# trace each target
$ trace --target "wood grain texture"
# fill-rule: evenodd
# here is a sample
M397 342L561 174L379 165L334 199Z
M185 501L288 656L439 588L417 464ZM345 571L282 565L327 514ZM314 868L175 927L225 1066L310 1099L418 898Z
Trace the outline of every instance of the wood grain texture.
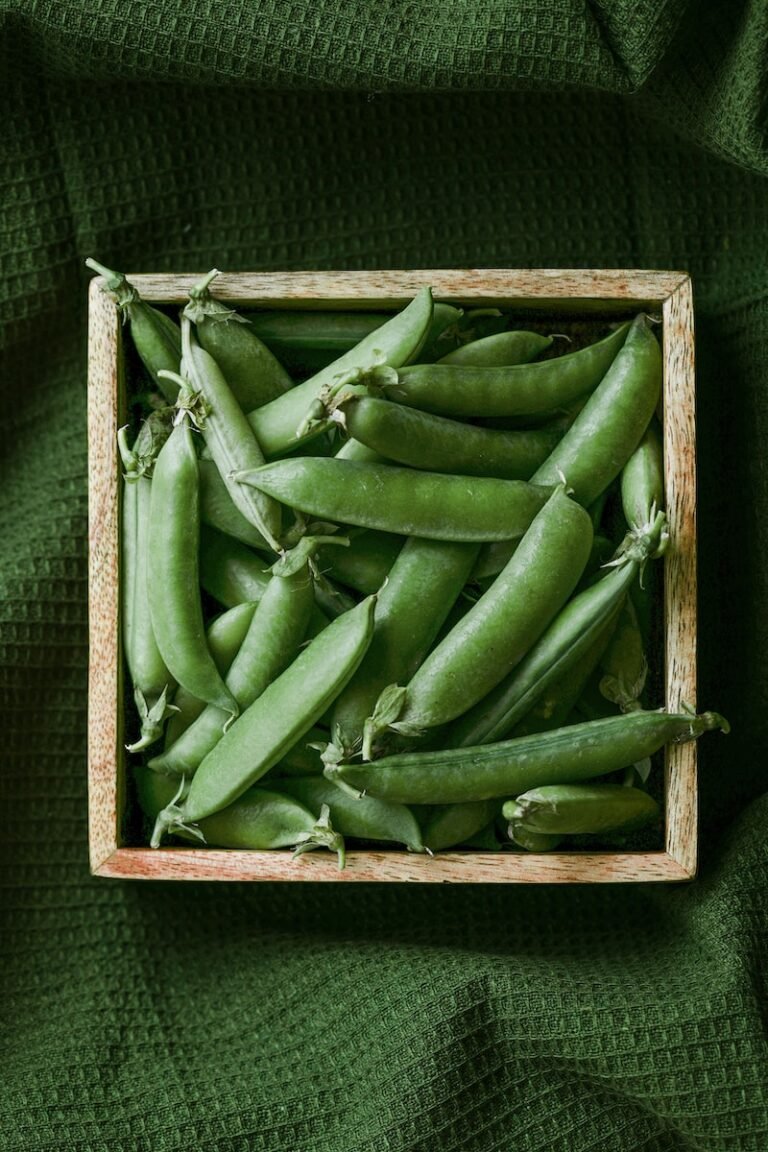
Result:
M667 853L553 853L549 854L477 853L447 853L431 857L403 852L349 851L345 868L339 871L335 857L326 852L309 853L295 860L285 851L259 852L174 848L156 849L120 849L100 865L97 875L114 878L249 881L377 882L464 883L566 883L680 881L689 878L683 867Z
M90 287L88 364L89 512L89 643L88 750L89 839L91 866L94 872L117 849L119 739L121 728L120 719L118 611L118 540L117 395L121 356L119 315L113 302L92 283Z
M666 701L668 709L679 712L683 706L697 707L696 632L697 604L696 466L695 449L695 379L692 287L688 279L664 302L663 313L665 478L671 546L665 560L666 647L665 659ZM697 869L698 812L697 751L695 742L669 747L666 757L666 849L692 877Z
M402 306L420 287L431 285L436 297L448 301L471 300L474 306L510 305L549 308L554 300L561 310L590 303L604 311L607 305L630 311L660 305L686 278L683 273L634 270L558 270L470 269L466 270L392 270L373 272L222 273L212 284L213 295L239 303L269 303L270 307L350 306L371 309ZM168 303L185 303L189 290L205 273L180 275L129 274L129 278L145 299Z
M89 364L89 456L91 485L89 779L91 868L99 876L156 879L494 883L566 883L680 881L695 875L697 848L696 743L673 747L666 756L666 852L643 853L450 853L431 858L400 852L351 851L343 873L327 853L314 853L292 862L290 854L185 848L148 849L119 846L120 788L123 767L118 616L118 477L116 440L120 382L120 328L116 309L101 291L99 277L91 284ZM682 273L612 270L487 270L478 269L324 273L228 274L215 280L214 294L235 303L267 307L400 307L423 285L431 284L437 298L479 306L594 311L596 316L644 310L663 314L664 403L666 474L671 547L665 563L666 647L666 706L677 711L682 701L695 705L696 556L692 297L689 278ZM129 275L145 299L160 303L181 303L202 273L183 275Z

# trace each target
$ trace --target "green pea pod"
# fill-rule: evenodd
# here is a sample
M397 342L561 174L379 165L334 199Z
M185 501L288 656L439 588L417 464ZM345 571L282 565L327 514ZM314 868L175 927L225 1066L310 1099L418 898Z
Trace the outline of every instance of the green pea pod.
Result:
M451 848L461 844L475 836L492 821L498 809L498 800L487 800L478 802L435 807L432 814L423 829L424 846L433 853Z
M511 822L508 826L508 836L515 845L528 851L537 853L551 851L557 848L562 841L562 837L558 835L551 835L531 831L524 825L517 822Z
M307 646L283 673L274 680L231 726L199 766L181 803L168 805L158 817L151 845L157 848L164 833L193 824L230 804L270 769L325 712L355 672L365 654L373 632L375 598L371 597L335 620Z
M494 688L525 655L570 595L588 557L593 532L589 516L559 486L533 521L520 545L501 574L441 643L433 650L401 693L401 707L386 722L398 732L410 737L454 720ZM383 727L383 715L377 727Z
M566 672L581 662L606 624L616 621L632 584L636 581L645 557L639 544L632 559L627 554L626 562L610 571L567 603L515 668L486 696L457 720L445 738L450 747L471 746L501 740L528 712L544 692Z
M549 413L561 409L597 387L623 345L629 326L625 324L601 341L572 353L537 363L491 368L444 364L411 366L399 369L397 385L388 389L387 394L392 400L426 411L456 418L479 417L503 417Z
M420 362L431 362L452 349L461 345L466 338L462 327L465 315L462 309L442 302L434 302L431 320L423 344L414 350L406 363L414 363L417 357Z
M353 439L350 444L362 444L382 458L425 471L527 480L551 453L563 433L548 429L508 431L483 428L392 403L387 400L348 393L340 395L332 416Z
M622 469L620 481L622 507L625 519L631 531L640 532L653 521L658 510L664 507L664 465L661 432L654 417L649 425L639 444ZM667 549L669 538L667 532L660 541L656 555L662 555Z
M552 345L553 337L522 330L516 330L497 333L468 343L441 357L437 363L477 367L503 367L527 363L533 360Z
M528 789L544 785L574 783L620 770L653 754L669 742L684 742L716 728L728 731L727 722L715 712L695 715L639 711L482 746L426 752L408 752L367 763L348 762L325 766L325 776L341 786L395 802L410 804L451 804L521 795Z
M268 560L237 540L204 525L201 529L199 563L200 581L203 589L224 607L228 609L245 602L260 602L271 580ZM329 617L316 605L312 611L308 633L313 636L327 626Z
M200 535L199 571L201 584L205 591L227 609L245 602L259 603L270 581L269 562L266 558L232 537L202 525Z
M253 485L291 507L326 520L425 538L471 542L517 538L524 534L537 512L543 507L552 490L520 481L420 472L395 466L361 463L333 458L279 460L256 470L240 473L235 478L243 484Z
M266 495L233 482L232 475L244 469L257 468L264 464L264 457L256 438L216 361L196 341L190 319L186 315L182 317L182 365L192 388L202 399L203 418L200 422L205 443L235 505L245 518L256 527L274 552L280 551L279 537L282 531L280 505Z
M151 481L147 473L153 461L142 448L146 438L141 433L132 451L128 446L125 427L118 432L118 443L125 472L122 502L121 553L121 624L123 647L131 680L141 728L138 740L127 746L129 751L136 752L151 745L161 736L164 723L173 710L169 703L169 695L176 686L157 645L148 607L148 589L149 529Z
M257 606L255 602L245 602L236 605L217 616L206 629L206 642L220 675L225 677L247 633ZM169 748L206 708L206 703L179 686L173 698L174 712L167 724L165 734L165 749Z
M478 545L409 538L399 553L379 594L373 638L367 653L356 675L337 700L332 714L331 731L333 744L345 757L359 750L363 741L365 721L371 713L382 690L389 684L411 678L433 643L452 605L460 593L477 554Z
M296 743L266 775L272 780L315 775L322 775L324 766L318 746L327 744L329 734L326 730L314 725Z
M370 312L323 311L292 310L285 311L275 310L247 315L255 332L289 371L299 373L318 372L334 362L391 319L392 313ZM435 302L432 319L424 347L461 316L461 310L445 304Z
M165 398L171 404L175 403L178 393L178 383L158 375L162 371L178 372L181 358L181 335L178 325L166 315L142 300L139 294L122 273L112 271L90 258L85 261L86 265L105 279L104 289L115 297L118 307L129 323L133 342L140 358Z
M198 343L216 362L240 408L245 411L255 409L289 390L294 384L285 369L259 337L250 323L235 311L211 295L210 284L220 273L215 268L189 291L190 299L182 314L196 326Z
M256 609L247 633L228 671L225 682L241 710L247 709L279 674L290 664L305 636L314 601L312 582L308 567L309 553L305 552L303 565L286 575L273 575ZM209 705L165 753L150 760L149 766L157 771L190 777L221 738L226 717L217 707Z
M625 342L601 382L548 458L530 479L535 483L553 483L563 475L579 502L588 507L618 475L638 445L654 413L661 392L662 369L661 350L643 314L633 321Z
M323 847L338 853L340 869L344 866L345 852L343 837L333 829L327 813L322 811L319 818L293 797L261 787L250 789L226 808L202 820L194 833L181 827L173 829L175 834L192 841L202 838L210 845L224 848L262 851L294 846L302 852L314 847ZM138 768L136 772L137 790L141 807L150 820L155 821L162 810L172 804L178 793L178 780L144 768Z
M364 595L370 595L380 590L403 545L403 536L361 529L351 529L344 534L350 539L349 547L344 549L329 548L319 550L318 563L334 580Z
M355 439L349 439L343 444L342 444L334 455L337 459L352 460L369 463L383 463L387 461L381 454L366 445Z
M454 350L501 332L508 328L509 318L496 308L481 308L465 310L443 304L436 304L434 320L428 337L418 355L418 363L423 364L430 364ZM444 310L443 314L438 317L438 309Z
M419 826L413 814L406 806L366 797L351 796L320 775L303 778L282 779L274 785L283 793L293 797L314 813L318 813L323 805L328 805L333 826L342 836L356 839L404 844L410 851L420 853L425 851Z
M503 736L518 737L559 728L568 723L574 708L592 676L616 626L615 615L609 615L603 625L594 636L592 643L575 662L567 661L568 667L562 667L557 678L552 680L538 697L537 701L519 722Z
M262 533L243 514L234 502L217 466L211 458L199 460L200 476L201 521L220 532L233 537L252 548L274 555Z
M152 625L160 652L172 676L191 693L235 716L239 708L219 674L206 643L198 576L199 516L199 478L198 463L188 414L182 408L178 415L178 423L160 451L155 465L152 482L148 538L149 544L148 597Z
M647 792L618 784L602 782L597 784L561 784L534 788L503 805L502 814L509 822L510 836L516 840L521 828L528 833L551 836L601 833L634 830L657 818L659 814L659 805Z
M268 457L279 455L306 439L325 430L327 422L321 419L316 426L299 435L299 427L304 424L308 411L322 389L348 374L368 370L375 364L382 362L397 369L417 352L425 340L433 314L432 290L426 287L419 291L410 304L337 360L306 381L249 414L248 418L264 453Z

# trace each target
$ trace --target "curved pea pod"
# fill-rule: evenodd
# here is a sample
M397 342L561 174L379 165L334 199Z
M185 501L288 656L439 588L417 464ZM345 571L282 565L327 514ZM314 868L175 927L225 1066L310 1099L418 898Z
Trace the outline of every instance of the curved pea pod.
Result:
M245 602L259 603L270 581L269 560L234 538L202 525L200 535L199 570L200 581L204 590L227 609Z
M553 488L533 486L525 482L485 477L466 477L418 471L400 467L343 460L305 458L279 461L237 475L239 482L256 486L291 507L326 520L424 538L473 542L521 537L550 494Z
M312 726L267 774L270 780L274 780L295 777L322 776L324 766L318 746L327 744L328 738L328 731L317 726Z
M271 579L268 560L239 541L203 525L200 534L199 572L201 585L206 592L227 609L246 602L260 602ZM319 606L315 605L312 611L308 633L313 636L327 626L328 618Z
M592 527L588 514L559 486L533 521L520 545L501 574L445 638L433 649L405 688L389 689L371 719L371 730L383 731L385 724L406 736L414 736L454 720L494 688L525 655L570 595L588 557L592 539Z
M664 469L661 433L654 417L646 429L637 447L622 469L620 485L623 511L627 524L631 527L643 526L652 520L658 510L664 507Z
M181 335L178 325L166 315L143 300L138 292L122 273L112 271L90 257L85 264L105 279L104 291L113 295L122 314L129 322L133 343L140 358L159 389L169 403L174 404L178 394L178 384L158 375L163 370L178 372L181 356Z
M661 350L643 314L633 321L624 344L602 380L551 454L530 479L535 483L553 483L563 475L579 502L588 507L620 472L636 448L653 415L661 392L662 370Z
M391 319L391 312L357 312L326 310L319 311L299 310L270 310L262 312L254 312L246 315L252 330L279 360L288 371L301 373L316 372L333 362Z
M578 660L561 669L557 678L550 681L533 706L504 736L518 737L561 727L567 723L576 705L592 676L616 626L615 615L609 615L604 625L595 635L591 645L582 654Z
M307 646L282 674L276 678L231 726L199 766L183 799L177 804L169 804L158 817L151 845L157 848L164 833L193 824L227 806L266 773L324 713L357 669L369 645L373 630L375 598L371 597L335 620Z
M215 360L238 404L245 411L257 408L289 390L294 385L289 374L255 332L249 321L234 310L212 296L209 286L220 271L214 269L190 290L188 303L182 314L195 325L200 346Z
M532 789L503 805L502 814L509 822L509 835L517 841L521 830L525 833L550 836L589 834L634 830L658 818L660 810L657 802L647 793L638 789L617 784L603 782L595 784L564 784L544 786Z
M382 587L404 543L402 535L362 529L351 529L344 534L349 537L349 547L344 549L328 548L319 550L318 563L334 580L364 595L374 594Z
M158 454L152 480L148 540L148 599L152 626L160 653L174 679L195 696L219 707L234 716L238 713L237 704L221 678L206 643L198 576L199 516L199 477L197 456L187 413L180 409L176 426Z
M295 657L305 636L314 601L312 582L308 567L310 554L305 551L302 563L286 575L274 573L253 615L251 624L227 673L225 682L242 712L250 706ZM164 753L150 760L149 766L158 772L192 777L200 764L221 738L226 717L218 708L209 705Z
M601 341L565 355L537 363L490 368L446 364L409 366L399 369L397 385L387 388L387 396L395 401L426 411L455 418L528 416L549 413L567 406L582 395L595 389L606 373L624 342L629 326L625 324Z
M391 683L410 679L429 650L453 604L461 592L477 554L478 545L409 538L402 548L378 596L375 625L371 644L356 675L336 701L333 711L331 725L331 741L344 756L359 750L363 741L365 723L383 689Z
M282 792L295 798L311 811L318 814L323 804L328 806L333 827L343 836L357 839L405 844L409 851L420 853L425 851L419 826L412 812L404 805L394 804L371 797L353 797L320 775L303 778L282 779L274 784Z
M444 738L450 747L471 746L501 740L530 710L549 687L569 670L581 662L604 627L617 619L631 585L638 577L641 562L628 560L624 565L609 572L566 604L515 668L482 699L455 722Z
M541 785L573 783L615 772L650 756L669 742L685 742L713 729L729 730L726 720L715 712L693 715L638 711L487 745L438 751L403 753L372 762L327 764L324 775L338 784L385 799L406 804L449 804L515 796Z
M382 458L425 471L527 480L546 459L563 433L549 429L507 431L484 428L420 411L382 399L348 393L340 395L331 417L341 425L352 439L350 445L362 444ZM351 458L360 458L359 452Z
M460 845L474 837L491 822L498 810L498 800L487 800L478 802L435 807L422 830L425 848L433 853Z
M225 676L247 633L257 606L255 602L245 602L236 605L217 616L206 629L206 642L220 675ZM167 723L165 735L165 749L169 748L206 708L206 703L180 687L173 697L174 712Z
M199 459L200 479L200 511L202 523L238 540L252 548L275 555L264 536L252 522L245 517L233 500L216 464L209 458Z
M264 454L268 457L279 455L296 446L299 442L325 430L328 421L321 417L313 426L306 425L307 415L322 389L345 377L368 371L378 362L397 368L407 362L422 346L428 332L433 313L432 289L422 288L407 307L365 338L351 350L303 383L250 413L248 418ZM304 425L304 431L299 435L299 427Z
M153 459L146 453L147 433L141 431L132 451L128 446L126 428L118 432L118 444L125 472L122 500L121 553L121 625L123 646L141 727L138 740L127 746L129 751L136 752L151 745L161 736L164 723L174 710L168 699L176 685L159 650L153 629L147 601L148 593L149 527L151 483L148 473Z
M496 333L470 342L441 357L436 363L478 367L503 367L527 363L533 360L552 345L553 337L523 330L515 330Z
M240 470L260 467L264 462L264 456L256 438L216 361L197 343L188 316L182 316L182 366L195 393L200 394L195 407L201 413L197 420L206 444L233 501L244 517L257 528L273 551L280 551L279 538L282 530L281 509L278 503L259 491L250 490L234 482L232 475Z
M261 851L294 846L298 852L324 847L338 854L340 868L344 867L345 849L343 838L332 826L327 811L321 810L319 818L295 798L274 790L258 787L250 789L226 808L202 820L195 831L179 827L174 829L174 834L191 841L203 839L209 845L225 848ZM156 821L159 814L178 797L178 780L144 768L137 768L136 773L137 789L141 808L151 821Z
M382 463L387 461L378 452L359 441L354 439L348 439L334 454L336 458L340 459L371 463Z
M470 333L466 333L467 314L460 308L441 302L434 302L432 315L423 344L414 351L407 362L412 364L418 356L419 362L430 362L462 344L465 340L473 338L474 330ZM494 321L506 326L506 320L498 319ZM496 317L501 316L496 309Z
M551 851L557 848L562 841L562 836L534 832L518 822L511 822L508 826L508 836L515 845L528 851L537 853Z

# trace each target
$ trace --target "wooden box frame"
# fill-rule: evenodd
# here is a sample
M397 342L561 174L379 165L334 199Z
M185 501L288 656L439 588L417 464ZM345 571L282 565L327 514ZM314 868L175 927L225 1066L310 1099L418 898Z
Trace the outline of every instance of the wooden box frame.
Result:
M142 848L121 846L120 831L125 775L122 728L122 661L119 644L118 546L120 471L116 434L122 404L122 332L118 310L98 277L90 284L88 380L90 653L88 747L89 833L91 871L94 875L125 878L210 880L486 882L511 883L681 881L694 877L697 865L697 758L695 741L667 749L665 763L665 849L653 852L447 853L432 858L395 850L350 850L342 872L331 853L312 853L293 860L287 851L257 852L192 847ZM216 295L238 306L395 309L403 306L422 285L432 285L436 299L476 307L491 306L601 314L645 310L662 317L664 439L667 500L671 545L665 560L665 706L672 711L696 702L696 518L694 348L691 282L684 273L626 270L482 270L226 274L216 280ZM130 275L130 280L148 302L182 304L197 275Z

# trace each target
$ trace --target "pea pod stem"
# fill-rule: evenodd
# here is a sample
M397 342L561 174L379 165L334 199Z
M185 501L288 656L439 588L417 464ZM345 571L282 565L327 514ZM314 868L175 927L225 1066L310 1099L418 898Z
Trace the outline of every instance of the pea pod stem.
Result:
M104 289L114 297L123 317L128 320L133 341L140 358L168 402L175 403L179 386L161 375L162 370L178 372L181 356L181 336L178 325L166 315L143 300L136 289L122 273L111 270L89 257L84 263L105 279Z
M281 364L254 331L250 322L235 310L212 296L210 289L211 283L221 274L214 268L189 291L190 299L182 314L182 332L185 320L194 324L200 347L213 358L242 411L257 409L271 400L286 393L292 386L292 380Z

